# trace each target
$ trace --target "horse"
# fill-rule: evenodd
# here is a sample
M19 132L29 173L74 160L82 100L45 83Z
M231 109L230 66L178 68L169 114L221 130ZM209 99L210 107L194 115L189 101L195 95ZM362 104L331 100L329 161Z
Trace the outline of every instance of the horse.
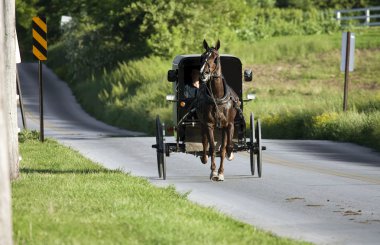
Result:
M205 39L203 45L205 52L201 55L200 74L200 78L202 84L197 94L197 103L196 112L201 125L203 151L201 157L201 163L206 164L208 160L207 151L207 147L209 143L209 154L211 157L211 170L210 179L213 181L224 181L224 160L226 156L229 161L234 159L233 149L234 121L240 105L239 99L235 92L228 86L222 74L221 62L219 53L220 41L217 41L215 47L210 47ZM220 150L220 165L217 173L215 160L216 156L216 149L214 135L214 131L215 127L222 129L222 138Z

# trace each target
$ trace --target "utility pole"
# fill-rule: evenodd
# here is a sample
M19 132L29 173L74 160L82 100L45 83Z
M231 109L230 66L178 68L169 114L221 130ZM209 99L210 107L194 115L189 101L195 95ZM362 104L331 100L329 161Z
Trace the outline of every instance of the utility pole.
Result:
M15 0L3 0L4 4L4 9L5 13L4 17L5 45L3 50L2 48L6 61L5 76L3 76L5 79L5 86L7 93L6 97L7 99L6 103L8 103L8 114L9 119L8 130L8 139L9 145L8 152L10 159L10 172L11 180L18 178L19 174L19 155L18 142L17 103L16 64L16 39L15 35L16 33L15 28L16 24L15 17Z
M9 133L9 118L8 114L9 110L9 104L7 100L9 96L7 97L8 89L2 89L8 87L7 84L11 82L15 85L14 80L10 81L6 71L9 69L9 52L13 51L15 50L8 50L7 42L9 42L7 35L8 34L7 29L11 28L6 27L8 23L7 19L13 14L14 19L14 11L12 12L9 5L14 5L14 0L0 0L0 47L4 55L0 55L0 81L0 154L0 244L9 245L13 244L12 237L12 221L11 198L10 175L10 167L11 163L10 161L8 131Z

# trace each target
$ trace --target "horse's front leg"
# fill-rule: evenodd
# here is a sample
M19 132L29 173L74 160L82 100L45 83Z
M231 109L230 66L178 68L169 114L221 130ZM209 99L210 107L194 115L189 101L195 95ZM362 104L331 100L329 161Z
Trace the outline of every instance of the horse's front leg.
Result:
M209 125L207 129L208 129L207 136L208 136L209 146L209 153L211 157L211 170L210 179L214 181L217 181L218 179L218 174L216 170L216 165L215 161L216 155L215 150L214 131L214 130L213 126Z
M201 157L201 161L203 164L207 164L208 158L207 154L208 138L207 133L208 135L207 128L207 127L202 125L202 141L203 149L203 153Z
M227 159L230 161L234 159L233 147L233 143L232 141L234 133L234 122L230 122L229 124L228 122L227 133Z
M221 158L220 162L220 166L218 172L218 181L224 181L224 161L226 153L227 137L227 128L223 128L222 133L222 142L220 150L220 158Z

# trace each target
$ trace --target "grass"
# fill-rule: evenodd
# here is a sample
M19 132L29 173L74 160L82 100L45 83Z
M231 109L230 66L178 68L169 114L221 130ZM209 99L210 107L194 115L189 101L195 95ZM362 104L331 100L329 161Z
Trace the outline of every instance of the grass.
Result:
M256 92L259 98L257 110L265 112L277 113L282 111L297 110L311 110L315 111L326 110L330 110L341 111L342 105L344 74L340 72L339 67L340 56L339 51L335 50L328 53L314 55L310 55L307 59L297 59L292 63L282 62L266 65L255 65L254 70L256 74L255 82L250 84L246 83L244 88L248 92ZM355 71L350 73L349 90L349 106L351 109L360 108L364 111L369 109L364 108L366 103L372 100L374 105L379 98L380 81L376 78L380 76L380 72L377 68L380 64L380 49L368 49L364 50L357 50L355 58L356 58Z
M291 63L295 60L304 59L308 59L309 55L321 54L335 50L340 51L341 45L341 32L338 33L302 36L282 36L270 38L253 43L247 42L236 42L227 47L222 46L221 51L227 53L231 53L240 58L245 65L270 64L281 62ZM366 28L364 29L354 30L356 41L355 45L356 49L363 49L380 48L380 28Z
M212 244L216 241L221 244L300 244L298 242L278 237L223 215L212 208L202 207L187 200L187 195L177 193L173 187L161 188L155 187L145 179L139 178L117 171L108 170L92 162L69 148L65 147L50 139L41 144L38 140L38 133L22 132L20 139L20 148L23 159L21 163L21 177L12 183L14 238L16 244Z
M269 138L327 139L341 141L347 141L365 145L380 150L380 121L379 117L380 107L380 69L380 44L375 45L371 38L366 41L366 37L373 37L376 33L379 41L380 29L371 29L370 33L356 34L359 48L355 50L355 70L350 74L348 98L349 113L342 113L343 101L343 91L344 75L340 70L340 50L332 48L329 52L311 53L306 56L292 57L288 60L282 60L266 64L260 64L252 65L256 74L255 83L245 83L245 91L256 93L258 100L247 104L245 113L252 111L263 120L263 137Z
M254 82L244 84L244 93L256 92L257 100L246 104L244 109L247 116L251 110L263 120L263 138L302 138L347 140L372 147L380 150L379 128L376 113L380 108L380 69L380 27L354 29L356 38L355 69L350 75L348 105L351 115L370 123L347 126L345 115L342 111L343 85L344 77L340 69L340 59L341 33L301 36L289 36L273 37L253 43L239 41L223 47L223 39L220 52L233 54L241 59L244 66L252 68L255 74ZM172 119L172 109L170 103L165 102L165 95L172 93L172 86L165 80L166 73L171 67L171 60L165 60L155 57L121 63L111 71L72 86L77 97L86 110L99 119L117 126L146 132L154 135L154 120L157 114L170 126ZM339 132L333 137L326 137L325 133L318 133L319 124L314 124L316 118L325 113L337 113L336 125L340 127ZM359 127L358 131L366 133L369 139L364 141L349 132L352 127ZM294 122L303 127L294 129Z

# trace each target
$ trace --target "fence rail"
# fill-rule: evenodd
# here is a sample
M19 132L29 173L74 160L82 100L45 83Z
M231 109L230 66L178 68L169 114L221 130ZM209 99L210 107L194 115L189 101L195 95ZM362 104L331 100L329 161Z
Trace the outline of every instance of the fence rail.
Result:
M341 21L352 20L365 20L357 25L370 26L380 26L380 6L375 7L361 8L346 10L335 10L336 18L341 24ZM356 12L360 14L360 13L364 12L364 15L344 16L342 16L342 14L347 13L354 13ZM375 19L377 21L372 21L371 23L371 19ZM375 12L379 12L375 14L372 13Z

